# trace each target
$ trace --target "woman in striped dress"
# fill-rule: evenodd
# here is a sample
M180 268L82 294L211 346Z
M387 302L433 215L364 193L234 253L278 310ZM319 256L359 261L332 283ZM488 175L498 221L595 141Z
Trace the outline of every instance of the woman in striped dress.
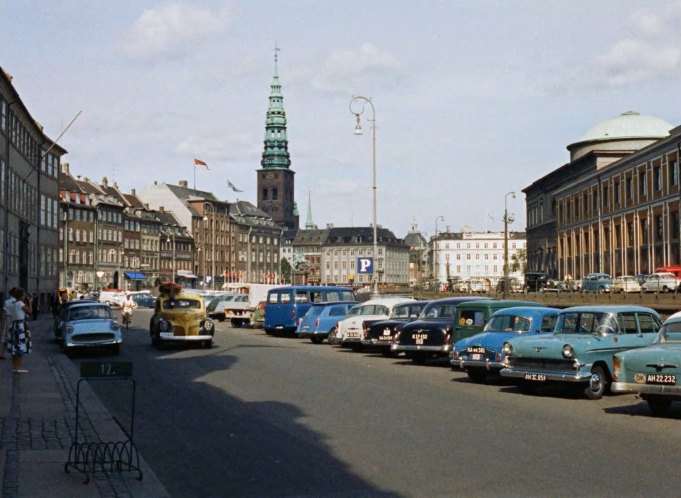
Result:
M26 333L25 322L27 314L31 313L31 305L25 302L26 293L24 289L16 288L14 296L16 300L8 306L7 314L7 318L10 323L6 351L11 355L12 361L12 368L14 373L27 373L23 363L23 355L30 353L28 337Z

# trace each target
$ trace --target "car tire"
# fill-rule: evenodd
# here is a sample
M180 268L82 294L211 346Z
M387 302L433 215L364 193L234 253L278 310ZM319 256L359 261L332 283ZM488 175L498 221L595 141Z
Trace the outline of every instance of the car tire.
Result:
M391 358L395 357L395 354L389 349L385 349L385 348L381 350L381 353L384 357Z
M471 381L477 383L481 383L485 381L487 376L486 370L482 368L467 368L466 372L468 376Z
M530 381L521 381L518 385L519 390L524 394L527 395L532 395L536 394L538 385Z
M233 328L237 328L241 327L242 322L238 319L232 318L230 321L231 325Z
M424 353L420 352L416 352L411 356L411 360L413 364L418 365L425 365L427 359L427 355Z
M609 381L604 368L599 365L595 365L591 370L591 375L588 383L584 390L584 393L587 398L591 400L598 400L608 391Z
M320 344L323 342L324 338L323 336L316 335L312 335L310 338L311 342L314 344Z
M603 287L599 287L598 289L598 293L600 294L604 294L605 292L605 288Z
M653 397L646 399L647 403L652 415L655 417L664 417L667 413L671 405L671 400L662 398Z
M209 349L211 349L213 345L213 341L211 340L205 340L207 341L203 341L203 344L204 348Z
M363 349L363 345L360 343L352 343L350 347L353 352L361 352Z

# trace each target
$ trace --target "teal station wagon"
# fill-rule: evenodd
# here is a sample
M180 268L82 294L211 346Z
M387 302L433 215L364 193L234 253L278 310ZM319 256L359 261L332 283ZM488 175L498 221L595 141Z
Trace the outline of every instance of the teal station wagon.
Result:
M512 339L505 344L506 366L500 372L502 376L519 379L522 391L532 392L538 385L553 382L584 384L584 394L590 399L598 399L609 390L612 380L614 354L626 350L647 346L654 341L661 326L660 316L650 308L638 306L581 306L564 309L559 314L553 334L546 336L529 336Z
M616 354L613 359L614 365L612 391L619 393L636 393L647 402L653 416L664 416L674 400L681 401L681 311L668 318L664 323L654 343L649 346Z

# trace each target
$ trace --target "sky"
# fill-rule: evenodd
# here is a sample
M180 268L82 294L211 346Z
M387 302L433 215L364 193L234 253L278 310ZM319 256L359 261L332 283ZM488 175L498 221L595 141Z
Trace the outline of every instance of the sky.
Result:
M570 159L566 146L579 140L593 125L631 110L663 119L675 127L681 123L681 1L631 0L498 0L443 1L369 0L240 0L170 1L136 0L0 0L0 66L13 76L13 84L32 115L54 140L79 111L83 111L60 141L73 174L99 181L105 176L127 192L154 182L189 181L223 199L257 201L257 175L263 149L265 119L274 68L275 45L280 48L278 65L301 225L305 224L310 196L315 225L368 226L372 219L372 147L369 109L361 116L365 134L354 136L355 119L348 106L354 94L372 99L376 115L377 223L404 238L413 222L427 237L437 230L502 230L505 201L515 220L510 230L525 229L525 201L521 190ZM205 161L210 169L194 169L194 157ZM230 180L242 193L227 189Z

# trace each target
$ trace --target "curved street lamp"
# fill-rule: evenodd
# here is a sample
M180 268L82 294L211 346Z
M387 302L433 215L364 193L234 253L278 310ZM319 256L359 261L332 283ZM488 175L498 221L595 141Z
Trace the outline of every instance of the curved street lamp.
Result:
M371 99L361 96L353 96L349 104L349 108L351 113L356 116L356 124L354 132L355 135L362 135L363 131L361 125L360 117L363 113L365 109L364 105L368 103L372 111L372 119L368 121L372 122L372 170L373 174L372 193L372 212L373 234L373 255L374 261L372 277L373 284L372 289L374 295L378 295L378 281L377 277L378 263L377 234L377 196L376 173L376 121L375 108ZM353 104L361 106L361 108L356 107L357 111L353 110Z
M211 227L212 247L211 265L212 269L211 285L213 290L215 290L215 221L216 213L214 205L210 202L206 201L202 203L204 212L210 212L212 219ZM208 221L208 216L204 215L203 221L206 222ZM205 235L204 240L205 242Z
M503 291L503 297L505 300L508 296L509 277L508 254L508 225L513 222L513 218L509 220L509 218L507 205L509 194L514 200L516 196L515 192L512 191L505 194L504 224L504 257L503 276L504 280Z

